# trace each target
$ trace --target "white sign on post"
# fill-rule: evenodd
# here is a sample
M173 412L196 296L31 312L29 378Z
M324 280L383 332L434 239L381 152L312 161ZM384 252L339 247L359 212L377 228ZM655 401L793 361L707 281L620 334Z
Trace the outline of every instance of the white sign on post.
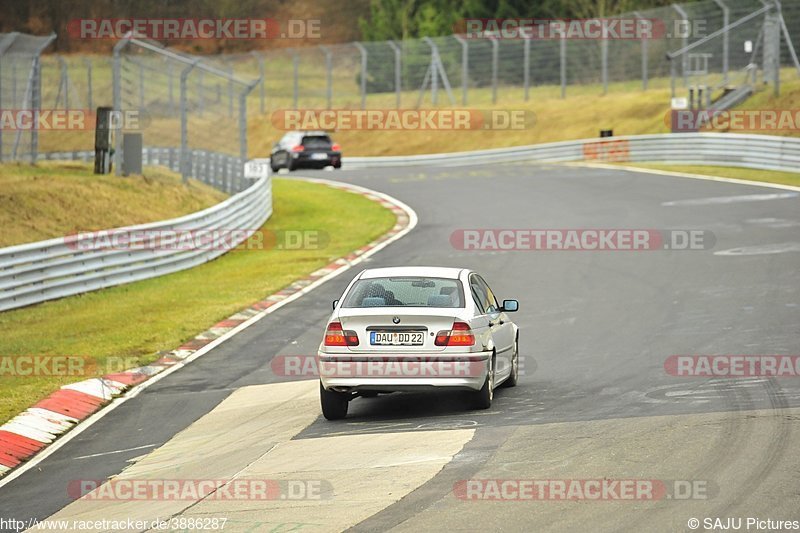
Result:
M269 159L260 158L262 159L253 159L246 162L244 166L244 177L248 179L257 179L269 176Z

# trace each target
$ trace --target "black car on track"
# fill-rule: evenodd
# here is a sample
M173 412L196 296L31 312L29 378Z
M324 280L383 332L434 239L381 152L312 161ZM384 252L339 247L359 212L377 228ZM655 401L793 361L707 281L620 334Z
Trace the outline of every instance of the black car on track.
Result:
M300 168L323 168L329 165L336 169L341 168L341 153L340 146L332 141L329 135L323 131L292 131L285 134L278 143L274 144L271 154L270 165L273 172L277 172L280 168L285 168L289 171Z

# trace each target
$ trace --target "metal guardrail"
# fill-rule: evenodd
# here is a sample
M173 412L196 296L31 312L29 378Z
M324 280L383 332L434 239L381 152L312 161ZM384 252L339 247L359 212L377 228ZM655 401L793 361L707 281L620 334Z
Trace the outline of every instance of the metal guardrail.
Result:
M671 133L576 140L518 147L466 152L409 156L363 157L343 157L343 167L349 169L401 166L459 166L492 163L526 161L561 162L589 161L636 162L655 162L743 167L757 169L796 172L800 171L800 139L787 137L744 134L714 133Z
M271 178L267 176L259 179L243 191L210 208L175 219L110 230L116 234L132 235L132 245L120 247L98 247L91 244L99 233L63 237L0 249L0 311L16 308L62 297L168 274L193 267L214 259L242 242L261 226L272 214ZM215 230L225 232L230 239L226 246L180 246L175 249L138 246L147 238L136 235L151 235L155 232L191 232L198 234Z

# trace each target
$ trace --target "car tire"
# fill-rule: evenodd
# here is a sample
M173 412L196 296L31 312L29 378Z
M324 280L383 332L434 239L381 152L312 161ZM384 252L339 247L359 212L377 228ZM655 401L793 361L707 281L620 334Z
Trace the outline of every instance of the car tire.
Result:
M502 383L501 387L505 387L507 388L514 387L518 384L519 370L519 360L518 337L516 337L514 345L514 352L512 356L511 369L511 373L507 379Z
M494 356L490 359L490 363L486 379L481 389L475 393L475 408L481 410L490 408L493 399L494 381L494 369L495 365Z
M287 155L287 160L285 166L286 170L290 172L294 170L295 170L296 166L292 157L288 154Z
M325 390L320 381L320 397L323 416L328 420L337 420L345 418L347 414L349 401L349 394Z
M270 166L271 170L273 173L277 173L279 171L280 167L274 164L274 157L271 157L270 160Z

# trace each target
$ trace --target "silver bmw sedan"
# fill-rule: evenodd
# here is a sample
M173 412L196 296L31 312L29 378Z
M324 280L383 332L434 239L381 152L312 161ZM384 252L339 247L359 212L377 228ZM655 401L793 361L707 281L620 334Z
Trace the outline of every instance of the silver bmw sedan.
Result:
M345 418L349 401L359 396L373 396L380 393L448 388L473 391L474 407L484 409L490 407L496 386L515 386L519 376L518 327L506 315L519 309L517 300L504 300L501 305L484 279L477 273L468 269L436 267L393 267L363 270L350 282L341 299L333 302L333 312L328 322L318 353L322 415L329 420Z

